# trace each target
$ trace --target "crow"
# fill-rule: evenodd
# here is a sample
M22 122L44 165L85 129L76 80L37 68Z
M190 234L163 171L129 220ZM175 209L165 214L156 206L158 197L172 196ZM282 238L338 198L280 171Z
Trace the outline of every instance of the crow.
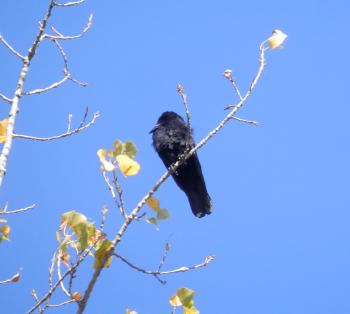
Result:
M167 111L160 116L156 125L149 133L152 133L153 145L156 151L166 167L168 168L179 159L180 156L188 149L192 149L195 145L194 141L190 132L182 117L175 112ZM175 182L178 186L186 195L189 201L193 214L199 218L212 213L212 208L211 199L207 191L200 163L196 153L190 157L181 165L177 169L172 175Z

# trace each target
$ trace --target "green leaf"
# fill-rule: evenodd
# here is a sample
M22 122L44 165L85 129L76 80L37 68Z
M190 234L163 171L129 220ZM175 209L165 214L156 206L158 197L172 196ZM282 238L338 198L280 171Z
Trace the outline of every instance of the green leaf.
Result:
M88 245L88 241L90 237L95 235L96 231L96 230L93 224L87 220L86 216L82 214L75 211L71 211L66 213L61 216L61 226L67 225L70 228L74 231L78 238L79 245L79 249L81 250L85 250L86 249Z
M123 149L123 145L121 141L117 140L115 142L114 140L113 147L113 156L115 157L120 154L122 153Z
M102 267L106 268L110 265L112 258L112 256L109 257L103 266L102 265L102 264L108 253L111 247L111 241L110 241L107 239L106 239L95 253L94 258L95 256L94 263L94 269L98 269Z
M87 220L86 216L82 214L75 211L71 211L64 213L61 217L61 223L64 224L65 224L72 229L78 224L87 222Z
M156 225L157 225L157 219L152 217L151 218L147 218L146 221L151 224Z
M157 220L164 220L168 218L169 218L169 213L167 209L163 208L159 210L157 214Z
M194 291L188 288L182 287L184 288L179 288L177 291L177 295L179 298L183 306L188 308L192 307L194 302L193 299L194 295Z
M125 142L124 147L124 153L128 155L129 157L133 159L136 155L137 153L137 149L134 143L130 141L126 141L128 142Z

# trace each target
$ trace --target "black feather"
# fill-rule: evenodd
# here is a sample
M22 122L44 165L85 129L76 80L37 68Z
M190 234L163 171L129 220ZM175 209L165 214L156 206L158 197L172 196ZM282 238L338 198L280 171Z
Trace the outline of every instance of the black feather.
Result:
M188 129L182 117L174 112L164 112L159 118L156 126L151 130L153 141L153 145L159 156L167 168L168 168L180 158L178 157L186 151L186 139L188 142L188 148L193 148L195 144L191 134L189 137ZM211 213L212 209L211 203L211 199L207 191L200 163L197 154L195 153L180 166L172 176L179 188L184 191L188 198L193 214L200 218Z

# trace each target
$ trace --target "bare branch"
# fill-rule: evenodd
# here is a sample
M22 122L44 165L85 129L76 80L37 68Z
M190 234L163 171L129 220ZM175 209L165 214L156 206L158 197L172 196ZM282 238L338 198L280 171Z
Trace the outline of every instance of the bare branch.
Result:
M56 28L52 27L52 31L57 35L54 35L44 34L42 38L44 39L59 40L73 40L81 38L84 34L88 32L88 31L91 27L93 22L93 14L90 14L86 25L80 34L76 35L68 36L62 35Z
M63 71L64 75L62 79L56 82L55 82L48 86L44 88L40 88L27 92L23 92L23 95L28 96L44 93L54 89L57 88L62 85L65 81L70 80L75 83L83 87L87 86L88 84L84 82L81 82L71 77L71 75L68 66L68 59L66 54L63 48L56 39L52 39L52 41L55 45L59 51L62 57L64 65L64 67Z
M170 250L170 246L171 247L169 242L166 242L165 246L165 250L159 265L157 271L159 272L163 266Z
M13 137L15 122L17 115L19 111L19 102L23 92L24 84L26 78L29 70L30 62L36 53L38 47L42 36L46 28L47 22L51 15L54 4L54 0L51 0L48 7L47 12L44 18L40 23L39 30L31 48L30 48L27 56L23 58L23 64L19 76L16 87L14 96L11 102L11 108L8 117L8 122L5 142L4 142L0 156L0 187L2 184L3 180L6 173L7 161L12 147Z
M156 183L140 201L132 211L125 222L123 224L112 242L110 250L100 265L104 265L108 258L113 255L116 247L119 243L132 221L136 220L141 209L146 203L149 198L154 194L170 175L174 173L178 167L195 153L199 149L203 146L224 127L227 122L231 120L234 115L238 112L245 103L251 94L260 78L265 66L265 51L268 49L261 43L260 49L259 68L251 84L249 89L244 96L231 110L217 126L211 131L193 148L183 156L180 156L178 161L173 164L159 179ZM103 269L102 266L95 270L82 299L79 303L77 314L82 314L84 311L91 294L94 288L96 282Z
M62 280L60 279L62 279L61 268L61 259L60 255L57 259L56 263L57 265L57 272L58 278L60 281L60 285L61 289L66 296L70 298L71 298L71 296L69 292L67 290L64 285L64 281Z
M240 122L241 122L254 125L257 126L259 126L259 123L257 121L249 120L244 119L240 118L234 116L234 117L231 118L234 119Z
M23 61L25 57L23 56L18 52L4 39L2 35L0 35L0 42L2 42L6 48L8 48L12 53Z
M80 1L69 2L61 4L56 2L55 1L55 6L60 7L66 7L75 6L81 4L85 2L85 0L78 0Z
M31 205L21 209L18 209L10 211L7 210L7 204L3 210L0 210L0 215L10 214L14 214L27 211L33 209L36 205L37 204L32 204L34 205Z
M78 258L77 262L73 265L62 275L61 279L58 280L40 300L36 297L36 304L30 309L26 312L26 314L30 314L34 312L35 310L39 308L39 310L41 306L45 301L49 300L54 292L58 287L63 280L73 272L77 269L77 268L85 259L90 253L91 250L86 250L85 252L78 256Z
M104 229L106 218L107 212L108 214L108 209L107 205L105 205L103 206L101 211L102 215L100 226L100 230L103 231Z
M13 100L0 93L0 98L9 103L13 102L11 101Z
M122 195L122 191L118 181L117 176L115 172L113 172L113 183L117 191L118 197L117 199L117 197L114 188L109 179L106 171L102 171L102 173L104 180L105 181L113 199L119 210L123 218L126 220L128 219L127 215L125 211L125 207Z
M5 284L18 282L20 278L20 275L18 271L17 273L10 278L2 281L0 281L0 285L5 285Z
M224 77L230 81L234 88L240 100L242 100L242 98L243 98L241 93L236 83L234 78L233 78L231 74L232 74L232 70L230 69L228 69L224 71Z
M210 255L210 256L206 257L204 261L201 263L196 265L190 266L185 266L177 268L172 270L164 271L160 271L158 270L154 271L146 270L137 266L133 264L123 257L116 253L113 254L113 255L135 270L136 270L145 274L152 275L156 277L162 284L166 283L167 282L161 280L156 276L169 275L174 274L182 272L186 272L204 267L214 260L214 257Z
M47 307L61 307L63 306L77 301L73 299L71 299L66 301L65 301L59 304L49 304L45 306Z
M39 299L35 290L33 289L32 288L31 294L37 303L38 301L39 303ZM43 313L44 311L44 309L39 305L38 307L39 313Z
M192 130L190 120L190 113L187 101L187 95L186 95L184 87L180 84L177 84L177 91L180 95L182 99L183 104L185 108L187 123L187 132L186 147L186 151L188 150L190 146L189 145Z
M58 135L50 137L38 137L20 134L13 134L13 138L26 139L38 141L50 141L59 139L67 137L80 132L92 126L96 121L99 118L100 114L99 112L95 112L91 121L85 124L84 125L85 121L83 120L79 127L76 128L70 131L66 131L65 133Z
M41 88L37 89L27 92L23 92L22 96L23 95L28 96L32 95L39 94L46 92L47 92L56 88L63 84L63 83L69 79L70 75L71 74L67 74L59 81L55 82L48 86L44 88Z
M117 192L119 200L119 205L121 213L125 220L127 219L126 209L125 207L125 203L123 197L123 192L120 184L118 180L118 175L117 177L116 171L113 171L113 182Z

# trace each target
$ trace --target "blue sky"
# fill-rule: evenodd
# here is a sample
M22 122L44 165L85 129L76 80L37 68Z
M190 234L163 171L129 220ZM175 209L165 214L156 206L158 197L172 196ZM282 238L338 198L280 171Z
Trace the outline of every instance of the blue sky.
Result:
M348 38L350 4L346 1L193 1L173 1L88 1L80 7L56 10L51 21L62 33L78 33L91 11L95 16L93 27L80 41L62 43L69 57L71 71L75 78L89 82L89 87L81 88L69 82L47 94L22 99L15 132L41 136L51 136L65 131L68 112L73 114L73 123L78 124L86 106L92 111L101 111L101 117L94 127L79 135L55 142L39 143L19 139L15 141L8 166L8 172L0 196L1 207L7 202L13 210L36 202L36 210L10 217L11 242L1 244L1 280L22 269L22 281L2 287L0 298L3 313L23 313L34 303L29 293L33 287L41 296L46 290L50 259L57 245L55 235L61 214L70 210L78 210L99 223L101 207L106 203L110 208L106 228L107 235L112 238L120 226L120 219L101 176L96 151L102 147L109 147L116 138L134 141L140 151L137 158L143 168L138 176L122 180L128 210L132 209L164 171L164 166L153 150L149 133L162 111L170 110L185 114L176 89L177 82L183 84L187 92L197 142L225 116L223 107L238 100L233 89L221 74L230 67L242 91L246 90L257 70L258 46L277 27L289 35L284 49L268 52L266 69L254 93L240 113L240 117L260 121L261 127L256 127L233 121L200 151L199 155L214 209L212 216L200 220L192 216L187 200L171 179L164 184L156 195L171 214L171 219L161 224L159 232L144 222L132 224L117 252L140 266L155 270L162 255L165 242L170 238L172 248L164 269L199 263L210 253L217 258L208 268L165 278L169 282L163 286L151 277L137 273L116 260L101 276L85 313L123 313L128 306L140 314L171 313L168 299L179 287L186 286L196 290L195 303L202 313L269 314L344 314L350 311L349 293L350 289L349 168L348 121L350 113L348 102L349 43ZM0 6L0 33L24 54L31 44L37 31L37 22L45 13L48 0L34 5L26 1L2 0ZM54 47L45 42L34 59L26 84L26 91L45 86L61 78L62 62ZM1 46L0 51L1 91L8 96L12 95L20 67L18 61ZM78 273L75 289L83 291L92 272L92 259ZM6 117L9 107L4 103L0 108L1 117ZM75 313L75 305L69 305L60 312ZM53 299L58 302L64 300L58 296Z

